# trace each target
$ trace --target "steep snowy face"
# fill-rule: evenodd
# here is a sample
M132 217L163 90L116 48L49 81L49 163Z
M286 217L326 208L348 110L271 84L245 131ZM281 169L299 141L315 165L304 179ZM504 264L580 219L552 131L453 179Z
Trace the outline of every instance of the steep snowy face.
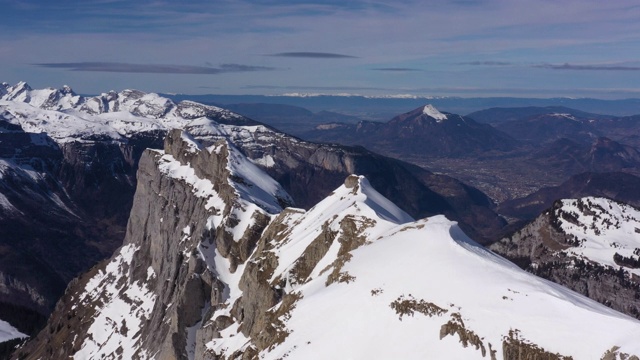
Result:
M72 312L79 306L101 303L100 309L91 320L91 324L83 335L83 341L74 355L73 359L89 359L119 352L121 357L131 359L135 356L142 358L150 358L150 350L141 348L142 340L140 334L144 324L151 319L151 313L159 296L152 291L151 285L157 276L152 267L147 268L147 278L136 281L113 281L113 278L129 280L133 258L139 248L131 244L121 248L117 254L106 266L104 271L100 271L87 282L83 292L79 294L78 299L80 303L71 308Z
M423 109L423 114L433 118L436 119L437 122L441 122L447 120L447 115L443 114L432 105L428 103Z
M557 221L556 225L570 238L566 242L572 246L562 251L569 255L589 260L602 265L630 272L630 273L640 277L640 210L628 205L604 198L585 197L580 199L570 199L562 200L560 205L553 210Z
M194 186L202 196L214 196L215 188L222 187L221 183L229 185L233 192L234 202L241 202L239 207L244 209L258 207L270 214L276 214L280 212L283 206L293 204L293 201L280 184L267 175L252 162L243 155L234 145L225 138L220 138L213 144L206 147L188 133L180 130L173 130L167 136L165 143L166 151L160 159L160 170L165 174L173 178L180 178ZM208 181L209 185L204 186L199 183ZM219 162L220 157L225 162Z
M271 280L283 281L286 288L292 290L297 285L317 277L319 272L328 270L337 257L364 244L368 239L377 237L395 226L414 221L411 217L377 192L364 177L352 175L346 179L345 184L336 190L328 197L305 213L294 211L283 216L279 224L286 227L286 239L273 245L271 252L275 253L278 259L278 267L274 270ZM320 246L318 239L322 239L323 245L329 245L323 258L316 264L312 273L300 276L299 268L304 261L309 259L303 254L311 247ZM340 271L335 268L334 272L337 277ZM304 264L304 267L309 268L311 264Z

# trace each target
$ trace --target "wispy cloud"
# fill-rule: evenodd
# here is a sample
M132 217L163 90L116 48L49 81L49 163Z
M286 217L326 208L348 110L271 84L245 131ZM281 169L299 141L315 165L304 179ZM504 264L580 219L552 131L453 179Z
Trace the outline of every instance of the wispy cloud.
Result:
M276 68L271 67L236 64L223 64L218 67L210 67L166 64L139 64L112 62L77 62L73 63L39 63L33 65L42 67L64 69L71 71L105 72L126 73L143 73L166 74L217 74L233 72L243 72L266 71L276 70Z
M281 57L300 58L305 58L328 59L333 59L354 58L358 57L349 55L333 53L317 52L281 52L283 53L268 54L267 56Z
M461 62L456 64L459 65L463 65L482 66L505 66L514 65L510 62L500 61L471 61L467 62Z
M424 71L421 69L414 68L396 67L388 67L384 68L376 68L370 69L375 71L394 72L407 72Z
M372 91L393 91L398 89L383 87L370 87L364 86L360 87L352 86L288 86L266 85L248 85L243 87L245 89L259 89L282 90L309 91L365 91L363 90Z
M532 67L537 68L549 69L556 70L576 70L599 71L640 71L640 66L611 65L587 64L577 65L579 64L573 64L565 63L560 65L556 64L540 64L532 65Z

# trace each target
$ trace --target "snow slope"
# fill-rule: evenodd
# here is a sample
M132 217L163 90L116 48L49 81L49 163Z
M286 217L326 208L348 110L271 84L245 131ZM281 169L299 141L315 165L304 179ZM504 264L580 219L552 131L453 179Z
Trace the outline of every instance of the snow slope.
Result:
M131 359L135 354L142 350L143 357L149 357L145 350L140 348L141 341L140 330L145 321L149 320L157 295L153 293L146 283L142 281L130 283L112 281L113 277L117 279L122 279L126 277L134 255L138 249L133 245L129 244L121 248L117 256L115 256L107 266L104 272L100 272L90 279L86 285L84 293L78 299L82 302L76 305L98 302L102 305L92 320L92 323L84 337L84 341L73 358L78 360L85 359L93 359L105 354L115 354L119 352L122 359ZM148 278L156 276L152 268L148 272Z
M441 216L413 221L371 188L365 178L359 178L356 187L343 186L308 212L296 211L286 215L284 237L272 244L279 263L271 277L272 285L286 280L285 292L298 298L293 304L280 304L269 310L279 314L286 333L283 341L259 352L260 359L310 359L429 358L468 359L489 357L492 351L497 359L503 359L503 342L578 359L599 358L616 345L620 353L640 354L640 322L610 309L563 287L531 275L472 241L454 223ZM306 279L295 279L295 267L324 227L337 232L336 239ZM213 352L226 354L246 350L252 341L244 336L238 339L232 329L207 345ZM343 245L354 241L344 225L349 218L357 224L356 237L362 240L345 255ZM259 263L266 254L254 254L252 261ZM338 269L338 280L331 281L332 270Z
M575 245L562 252L618 269L623 268L633 274L640 276L640 268L623 267L614 261L615 254L636 260L640 259L640 210L628 205L604 198L589 197L578 199L568 199L562 200L562 205L554 210L556 217L561 221L559 225L565 233L573 237Z
M23 334L18 330L8 323L6 321L0 320L0 343L15 339L22 338L26 338L28 335Z

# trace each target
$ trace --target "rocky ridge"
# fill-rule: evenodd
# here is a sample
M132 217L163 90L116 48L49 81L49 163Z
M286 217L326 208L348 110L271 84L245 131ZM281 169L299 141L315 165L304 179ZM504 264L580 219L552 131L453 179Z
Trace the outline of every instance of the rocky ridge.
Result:
M390 357L423 357L437 352L455 358L515 359L524 354L545 356L551 359L640 353L636 340L640 333L640 322L613 311L565 289L529 275L470 240L457 225L441 215L416 221L375 190L364 177L349 176L343 185L308 211L294 208L281 209L290 199L279 185L244 158L228 140L206 145L186 132L172 131L166 139L164 151L147 150L140 161L137 190L124 244L113 257L72 283L43 331L13 356L20 359L97 357L175 359ZM496 317L490 309L511 314L507 317ZM448 276L438 276L443 268L454 271ZM416 283L412 274L426 275Z

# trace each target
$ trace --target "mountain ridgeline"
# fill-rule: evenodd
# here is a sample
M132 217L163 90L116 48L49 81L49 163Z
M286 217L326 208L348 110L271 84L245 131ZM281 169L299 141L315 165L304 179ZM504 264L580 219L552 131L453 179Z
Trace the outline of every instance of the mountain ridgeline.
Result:
M638 282L640 210L600 197L552 202L567 193L588 197L599 191L609 197L629 198L638 178L626 172L594 173L637 168L637 149L602 131L582 138L547 141L522 162L524 151L535 142L516 138L470 118L443 112L428 104L385 123L322 124L316 133L371 142L365 145L404 159L404 153L466 165L465 159L498 159L530 167L552 158L554 166L567 172L587 170L562 186L496 206L485 193L451 177L372 152L360 146L315 143L296 138L228 110L187 100L176 102L156 94L130 90L83 98L68 88L35 90L24 83L0 86L0 281L0 318L14 321L11 311L35 316L16 330L0 326L11 338L32 337L12 355L14 359L70 358L179 359L384 358L429 358L434 354L461 359L585 358L632 359L640 354ZM530 221L522 227L508 226L496 209L518 221ZM500 238L492 247L530 273L481 246ZM42 315L51 315L41 331ZM623 179L615 187L609 179Z
M375 151L389 155L398 155L443 156L452 157L465 156L469 154L491 151L510 151L516 147L517 142L506 134L501 132L486 124L478 123L470 118L448 113L442 113L429 104L404 114L397 116L385 123L366 121L362 121L356 124L331 123L317 126L315 130L304 134L303 137L316 141L326 141L362 145Z
M164 150L146 150L139 163L137 190L123 246L109 259L71 283L43 331L14 354L15 359L116 357L120 358L193 359L365 358L380 357L423 358L435 354L453 358L519 359L523 356L555 359L601 357L624 358L640 353L636 339L640 334L640 322L570 291L526 273L469 239L456 224L439 215L416 221L373 188L365 177L353 175L311 209L281 208L292 201L282 186L253 164L230 141L174 130L167 135ZM443 268L456 269L447 276L440 276ZM507 312L509 316L494 317L495 312ZM412 274L422 274L421 281L414 281Z
M121 245L135 190L138 161L145 148L162 149L164 139L170 129L186 129L195 136L206 137L211 141L226 139L279 182L293 198L297 206L308 209L335 189L352 172L366 175L374 186L416 218L443 213L460 221L464 229L481 241L486 241L505 224L493 210L493 204L484 194L450 177L434 174L403 162L375 154L362 148L310 143L279 132L228 110L187 101L175 103L168 99L134 90L104 93L93 97L79 96L68 87L60 89L32 89L24 82L10 87L7 83L0 85L0 249L0 281L4 290L0 292L0 302L8 307L18 305L42 315L48 315L69 281L112 253Z

